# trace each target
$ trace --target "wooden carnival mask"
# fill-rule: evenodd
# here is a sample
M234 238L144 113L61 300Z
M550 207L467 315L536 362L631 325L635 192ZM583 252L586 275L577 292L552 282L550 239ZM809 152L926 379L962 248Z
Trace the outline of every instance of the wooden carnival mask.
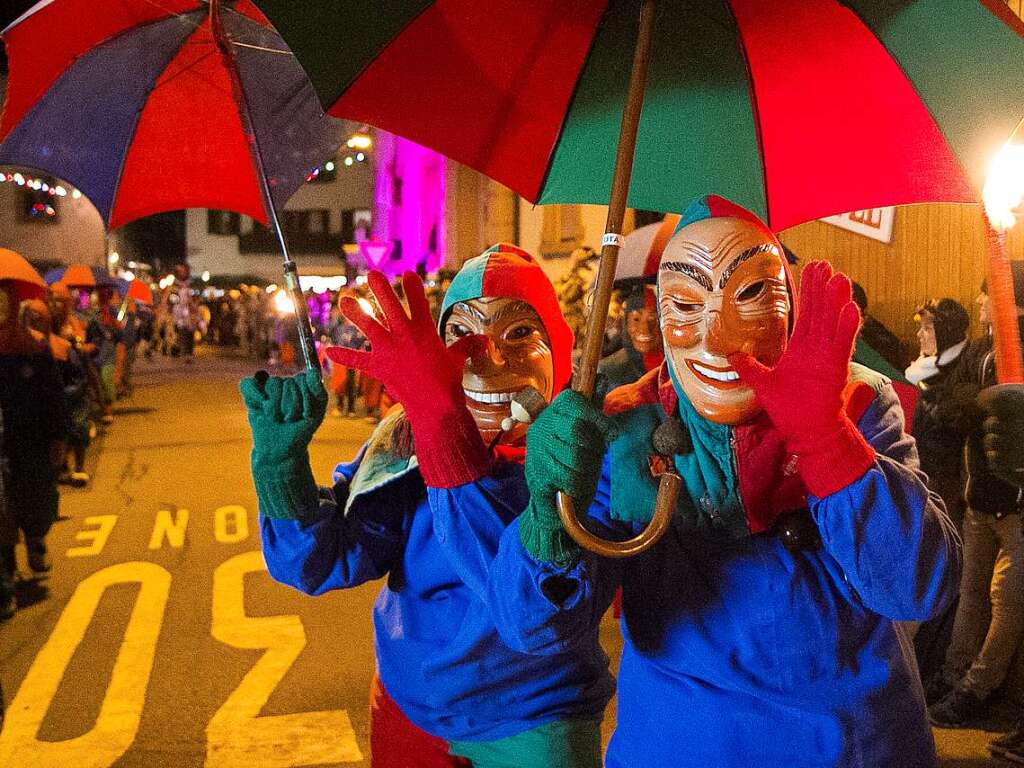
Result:
M444 326L446 344L450 344L459 338L473 334L485 335L489 341L486 350L466 361L463 382L467 405L485 441L489 443L501 432L501 423L510 413L512 397L528 386L535 388L549 402L553 396L554 382L551 341L538 313L528 304L518 299L503 297L484 297L454 304ZM515 426L501 437L501 444L515 444L523 441L528 425L516 422Z
M662 336L659 326L657 308L653 290L653 286L647 286L642 289L642 301L628 301L625 313L625 328L634 349L639 353L644 355L662 352Z
M727 360L730 353L747 352L766 365L774 365L786 347L791 306L787 285L785 257L777 241L764 229L749 221L726 216L699 220L684 227L669 242L661 258L658 276L659 313L666 357L677 384L698 413L712 422L733 425L745 422L761 411L751 388L742 382Z

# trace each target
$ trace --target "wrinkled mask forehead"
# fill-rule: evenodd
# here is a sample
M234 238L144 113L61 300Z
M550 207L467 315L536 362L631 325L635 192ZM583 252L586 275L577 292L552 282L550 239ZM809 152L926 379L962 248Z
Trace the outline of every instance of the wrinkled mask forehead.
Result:
M752 391L741 381L727 359L732 353L745 352L767 365L773 365L786 347L790 307L785 258L777 240L766 230L752 222L729 216L694 221L676 233L667 245L660 261L658 276L659 316L666 354L677 387L702 416L718 423L737 424L752 418L760 410Z

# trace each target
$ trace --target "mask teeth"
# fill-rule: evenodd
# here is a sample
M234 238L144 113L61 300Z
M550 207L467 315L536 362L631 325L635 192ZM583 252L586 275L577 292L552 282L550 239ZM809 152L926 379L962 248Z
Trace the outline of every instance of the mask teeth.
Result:
M694 367L698 372L707 377L718 381L727 382L735 381L739 380L739 374L735 371L731 370L727 371L719 371L710 369L694 362Z
M469 390L464 390L467 397L477 402L488 404L495 404L508 403L512 401L513 393L509 392L477 392Z

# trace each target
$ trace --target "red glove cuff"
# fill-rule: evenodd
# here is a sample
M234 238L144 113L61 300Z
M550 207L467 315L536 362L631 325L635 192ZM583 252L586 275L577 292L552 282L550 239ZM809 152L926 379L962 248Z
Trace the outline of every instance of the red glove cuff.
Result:
M467 409L463 407L447 412L433 412L429 414L416 414L416 418L410 417L415 445L415 450L420 472L427 487L448 488L471 483L488 473L491 464L488 452L475 422Z
M797 467L808 491L818 498L826 497L848 486L863 476L874 463L876 454L849 418L844 415L840 426L836 431L809 442L793 446L793 451L798 457Z

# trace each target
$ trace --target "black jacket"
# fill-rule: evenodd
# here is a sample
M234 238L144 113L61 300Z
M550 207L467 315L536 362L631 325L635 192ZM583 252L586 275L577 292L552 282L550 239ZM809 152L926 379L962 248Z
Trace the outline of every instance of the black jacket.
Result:
M982 442L982 426L985 416L976 399L981 390L996 383L995 357L991 335L968 343L950 374L945 386L946 394L936 406L936 416L950 425L966 442L966 465L967 473L966 500L969 507L973 510L1001 517L1007 514L1024 512L1024 491L1001 480L992 474L988 466Z
M942 405L949 396L949 382L963 352L947 365L939 367L937 373L926 380L915 407L912 422L912 435L916 440L922 470L929 476L929 487L940 492L952 517L957 517L950 506L962 506L965 435L957 425L950 422L949 414L942 414Z

